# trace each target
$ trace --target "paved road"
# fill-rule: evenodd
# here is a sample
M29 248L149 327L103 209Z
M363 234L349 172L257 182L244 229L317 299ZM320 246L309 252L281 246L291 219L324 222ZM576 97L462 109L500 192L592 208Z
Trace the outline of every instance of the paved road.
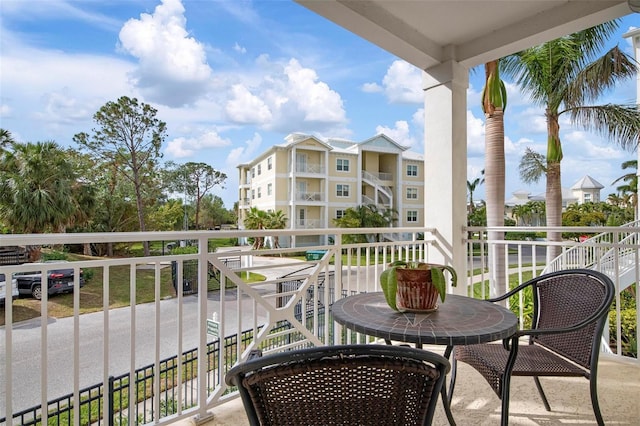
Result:
M13 332L13 389L12 396L14 412L40 404L40 351L41 331L39 318L15 325ZM73 336L74 318L55 319L51 318L47 329L48 337L48 400L73 392ZM82 315L79 320L80 336L80 388L103 382L103 312ZM109 375L118 375L130 371L131 359L130 349L131 313L129 308L112 309L109 314ZM136 305L135 321L136 325L136 335L135 368L154 363L155 347L155 304ZM177 353L178 345L177 299L170 299L161 302L160 348L161 358L173 356ZM182 351L195 348L198 341L197 312L197 296L185 296L183 307ZM226 315L234 320L226 324L225 335L233 334L236 321L237 307L235 291L227 291ZM242 302L241 309L243 313L242 329L251 328L252 302L247 296ZM218 311L219 293L211 293L208 302L208 312ZM0 377L0 413L5 413L5 377ZM0 329L0 363L5 364L5 333ZM258 322L265 321L266 316L258 314Z
M40 377L41 373L40 348L41 335L40 318L14 324L12 336L13 346L13 378L12 405L14 413L41 403ZM74 318L50 318L47 330L48 385L47 396L48 400L71 393L73 389L73 340ZM104 316L102 312L81 315L79 319L80 339L80 388L103 382L103 338ZM109 375L119 375L131 371L130 337L131 311L129 307L109 310ZM155 303L136 305L135 319L136 329L135 368L148 365L154 362L155 348ZM178 352L177 339L178 333L177 310L177 299L166 299L161 302L160 349L161 358L173 357ZM196 348L198 340L198 311L197 296L184 296L183 311L182 351ZM230 335L236 332L238 307L236 291L226 291L225 310L227 318L223 335ZM253 303L249 296L244 296L240 308L242 314L241 329L252 328ZM220 312L219 292L211 292L208 297L207 313ZM0 327L0 371L4 371L6 360L4 327ZM0 418L5 414L5 375L0 373ZM296 267L265 269L264 274L269 279L297 269ZM281 260L276 259L254 260L254 266L259 266L261 262L272 267ZM267 321L265 313L258 310L258 323Z

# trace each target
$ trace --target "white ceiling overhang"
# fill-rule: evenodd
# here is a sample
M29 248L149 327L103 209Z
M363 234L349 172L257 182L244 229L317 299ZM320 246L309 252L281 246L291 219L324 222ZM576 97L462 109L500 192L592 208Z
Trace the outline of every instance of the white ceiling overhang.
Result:
M456 61L468 68L517 52L524 49L631 13L626 0L296 0L296 2L412 64L424 70L450 60Z

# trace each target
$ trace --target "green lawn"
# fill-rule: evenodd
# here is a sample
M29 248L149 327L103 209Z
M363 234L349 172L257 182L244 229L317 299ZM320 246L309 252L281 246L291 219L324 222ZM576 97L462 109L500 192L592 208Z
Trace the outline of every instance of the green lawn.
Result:
M84 271L87 279L80 292L80 314L101 311L103 307L103 268L88 268ZM130 306L130 266L116 266L110 268L109 291L109 307L114 308ZM135 296L137 304L153 302L155 295L155 271L151 269L137 269L136 274L136 292ZM30 297L22 297L13 302L13 322L18 322L33 318L40 317L40 310L41 302ZM73 293L50 296L48 303L48 315L57 318L73 316ZM172 281L170 265L161 269L161 286L160 293L162 299L176 296ZM248 278L243 272L242 276L244 281L250 283L264 281L265 277L259 274L251 273ZM219 283L213 279L208 279L208 291L219 290ZM4 325L5 321L4 307L0 307L0 325ZM69 255L67 259L71 261L86 258L78 255ZM234 287L230 279L227 283L227 288Z

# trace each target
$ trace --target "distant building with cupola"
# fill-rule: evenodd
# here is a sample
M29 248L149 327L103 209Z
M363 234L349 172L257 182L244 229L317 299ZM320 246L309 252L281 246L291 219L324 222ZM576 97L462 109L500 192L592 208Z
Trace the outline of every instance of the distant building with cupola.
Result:
M569 188L562 187L562 204L563 210L572 204L582 204L590 202L601 202L600 191L605 187L592 177L585 175ZM518 221L517 215L514 215L514 208L535 201L545 202L545 194L532 195L525 190L517 190L512 193L512 197L505 201L506 216ZM546 221L544 215L534 213L531 218L531 223L526 223L529 225L540 226L544 226Z

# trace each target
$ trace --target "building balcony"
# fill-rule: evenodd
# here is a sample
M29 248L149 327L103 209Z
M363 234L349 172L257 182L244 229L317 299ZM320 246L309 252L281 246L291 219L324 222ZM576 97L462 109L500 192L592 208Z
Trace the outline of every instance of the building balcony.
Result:
M324 222L320 219L299 219L295 221L296 225L296 228L301 229L318 229L322 227Z
M435 228L398 228L394 240L384 238L380 228L360 229L319 229L70 234L3 235L0 245L99 247L107 244L122 247L148 240L156 247L166 247L167 242L179 241L197 248L196 253L176 255L161 249L144 258L121 251L117 257L83 257L68 264L75 272L71 295L48 295L42 291L42 302L26 297L0 308L0 423L16 424L53 423L73 416L88 423L109 422L100 412L119 425L135 418L139 423L178 424L197 420L206 424L246 424L246 417L234 390L224 384L224 374L233 364L245 360L250 350L260 347L266 354L303 346L340 344L347 334L352 341L372 341L370 337L344 332L324 312L334 301L348 293L380 291L378 278L387 263L397 259L438 261L444 246ZM612 277L622 298L634 294L639 251L637 223L627 227L563 228L566 233L596 235L583 243L567 240L557 244L527 237L517 240L486 240L487 228L467 228L467 257L456 288L449 288L450 292L482 298L494 295L501 283L491 283L487 253L492 251L503 258L513 282L556 269L584 267L596 268ZM640 383L640 369L637 359L637 339L617 338L621 330L637 330L637 316L621 312L620 302L612 310L598 373L600 404L607 424L636 424L640 411L634 399ZM529 378L515 378L511 388L511 424L593 424L587 380L542 378L554 411L546 412ZM500 414L500 401L476 372L460 364L452 408L458 424L497 424ZM210 240L228 238L253 239L267 237L329 236L332 244L313 247L253 250L245 245L209 251ZM45 276L55 266L44 264L0 265L0 273L9 275L37 270ZM493 228L525 235L558 230L547 228ZM371 243L345 244L342 236L365 233ZM308 261L299 253L310 250L325 251L323 258ZM549 262L545 257L550 246L560 247L561 255ZM527 314L525 302L513 308L519 318ZM447 422L440 406L435 425ZM80 288L80 269L88 282ZM115 297L125 301L113 305Z
M298 203L315 203L324 202L326 197L324 192L304 192L300 191L295 193L295 201Z
M318 175L326 175L326 168L323 164L315 163L295 163L295 173L305 174Z

